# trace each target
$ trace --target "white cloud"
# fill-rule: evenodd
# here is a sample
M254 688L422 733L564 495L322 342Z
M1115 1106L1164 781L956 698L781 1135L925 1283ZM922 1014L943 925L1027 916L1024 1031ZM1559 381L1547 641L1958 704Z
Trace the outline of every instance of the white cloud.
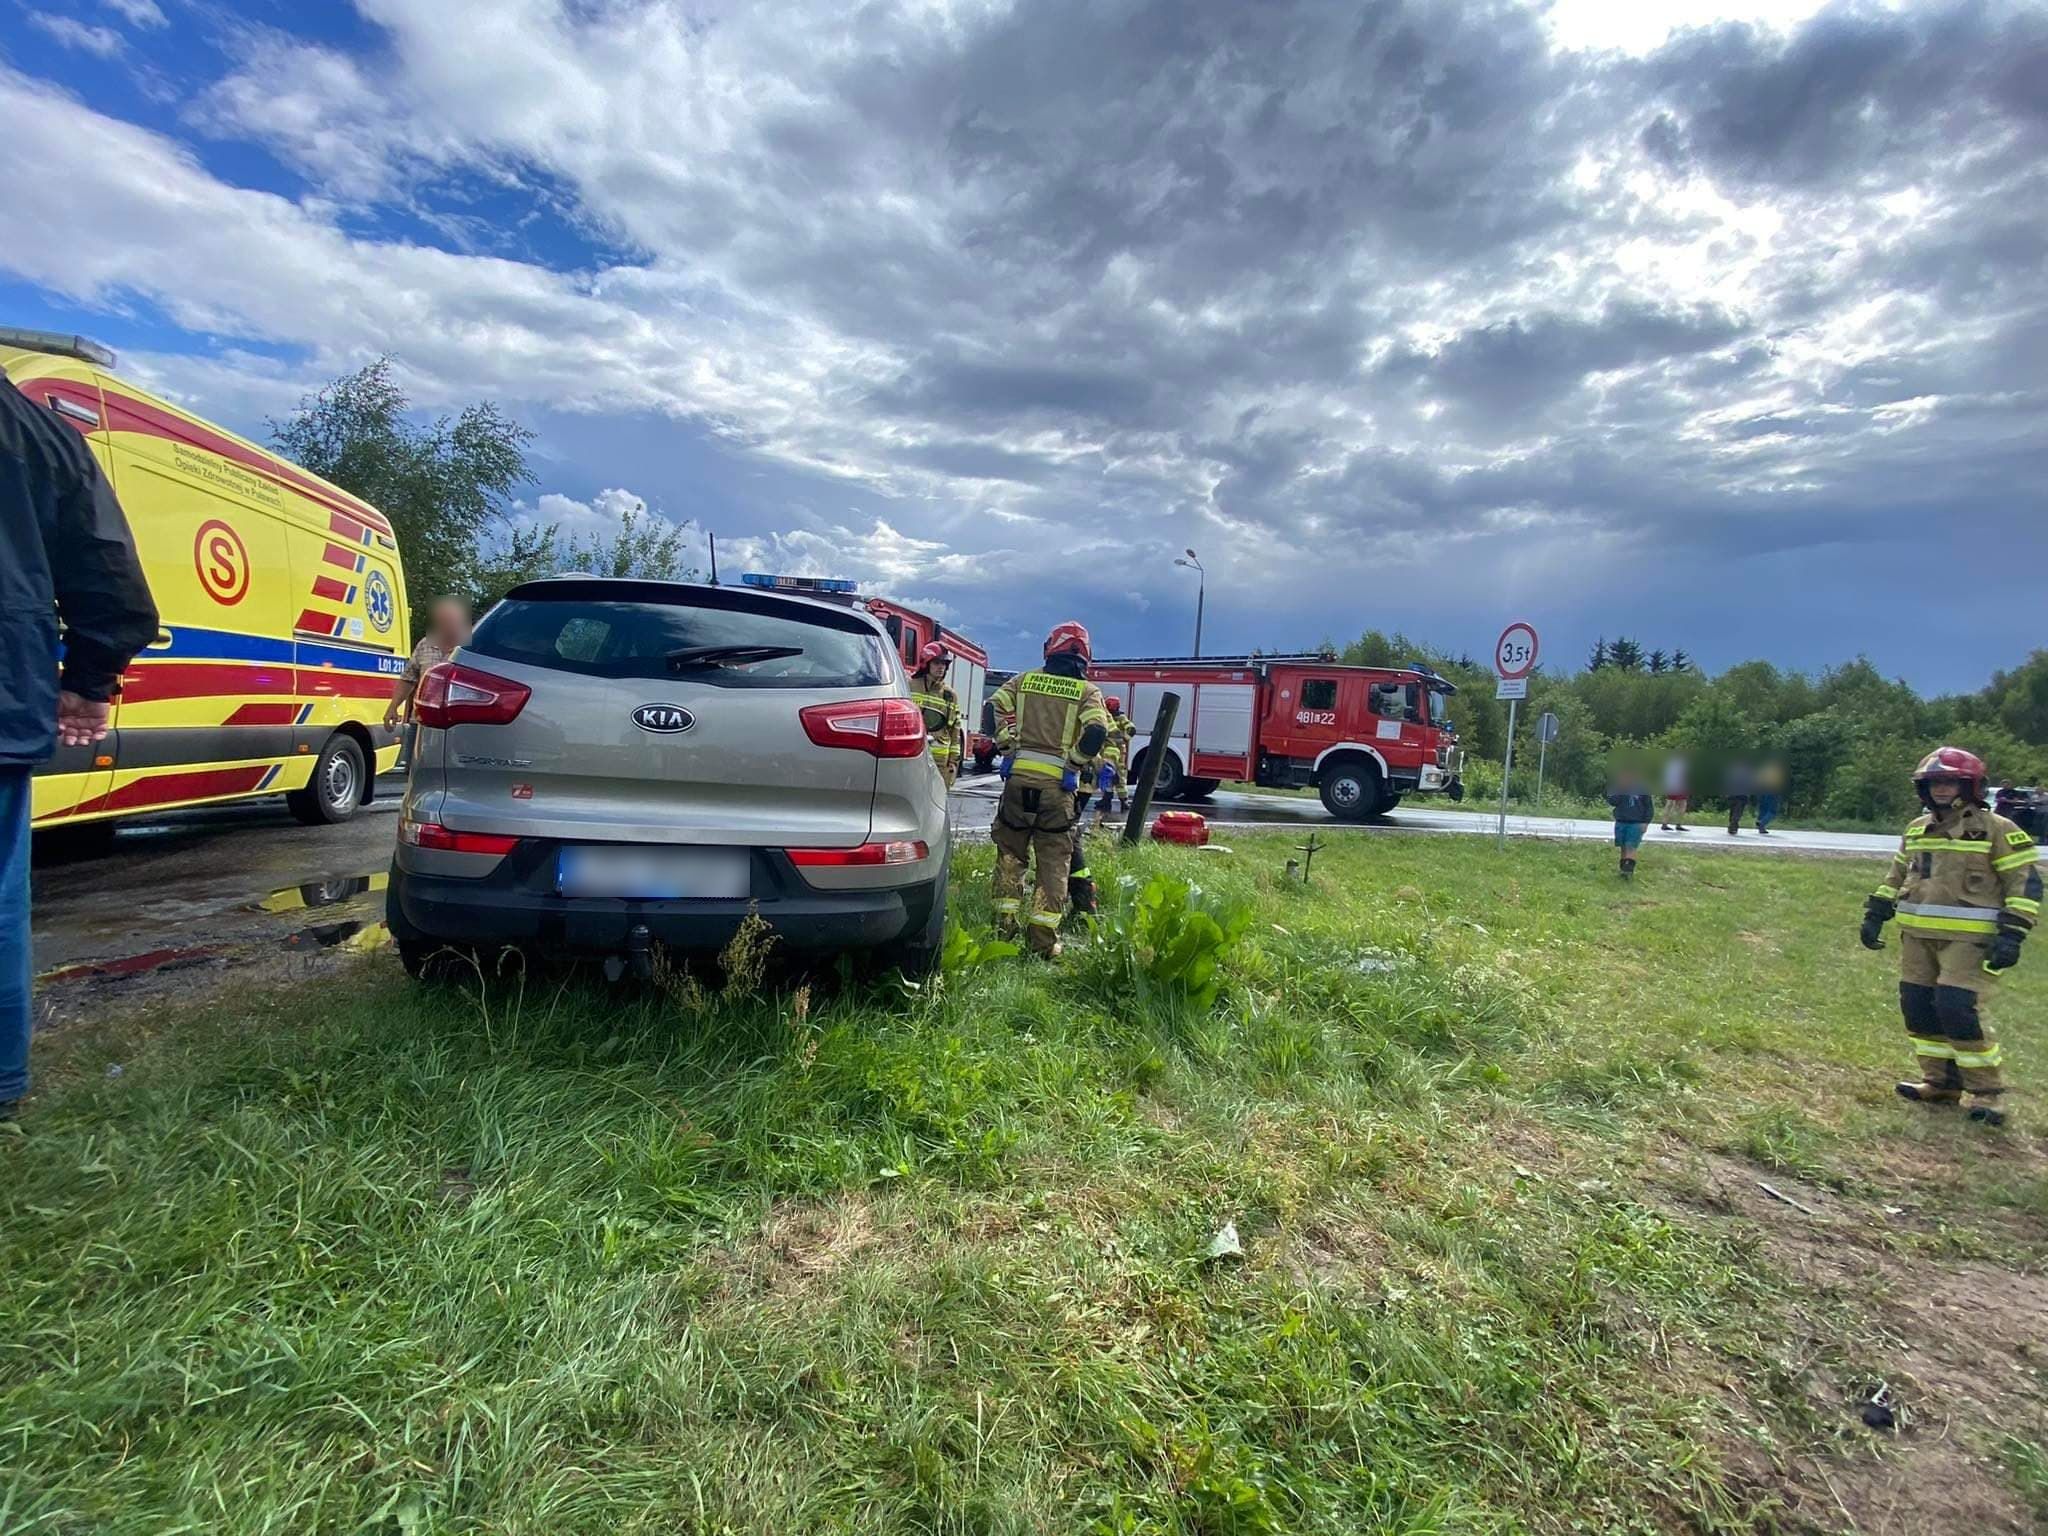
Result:
M125 45L121 36L111 28L83 23L72 18L38 10L30 13L29 22L63 46L104 58L110 58L119 54Z
M168 26L168 20L156 0L101 0L105 6L119 15L132 26L145 29L159 29Z
M242 67L209 87L194 104L190 116L201 129L222 137L238 136L263 142L319 185L324 195L356 202L397 191L406 154L402 123L348 55L322 47L299 44L275 34L257 34L249 43Z
M1746 22L1788 30L1822 9L1830 0L1652 0L1550 0L1545 16L1558 45L1570 49L1612 50L1644 55L1664 44L1675 31L1730 22Z
M618 533L623 517L628 513L672 522L657 512L650 512L645 498L622 488L602 489L587 502L556 492L543 493L530 507L524 502L516 503L515 521L531 526L556 525L564 541L601 535L608 536Z

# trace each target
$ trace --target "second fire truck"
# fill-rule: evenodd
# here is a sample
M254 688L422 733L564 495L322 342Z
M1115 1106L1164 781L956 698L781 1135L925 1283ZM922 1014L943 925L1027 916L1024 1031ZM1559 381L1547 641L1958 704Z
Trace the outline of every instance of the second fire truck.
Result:
M1447 706L1457 686L1420 662L1401 669L1341 665L1314 655L1099 660L1090 667L1090 679L1123 698L1125 712L1141 733L1130 771L1134 781L1143 768L1147 738L1163 692L1177 692L1182 701L1154 792L1161 798L1200 798L1230 780L1277 788L1317 788L1326 809L1339 819L1360 820L1387 812L1410 793L1440 793L1462 800L1461 753Z

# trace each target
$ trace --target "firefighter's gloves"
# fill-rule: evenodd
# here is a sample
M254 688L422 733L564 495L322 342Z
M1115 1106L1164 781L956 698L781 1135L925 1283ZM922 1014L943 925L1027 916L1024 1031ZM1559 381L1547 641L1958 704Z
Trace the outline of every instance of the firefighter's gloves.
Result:
M1068 792L1077 791L1079 786L1079 772L1075 769L1070 767L1063 771L1060 782L1062 790Z
M1010 779L1014 763L1014 755L1005 755L997 761L996 772L999 779L1006 782Z
M1098 771L1096 783L1098 790L1104 793L1108 793L1114 785L1116 776L1114 767L1105 763Z
M2014 967L2018 962L2026 929L2018 922L2002 917L2000 927L1991 939L1982 969L1994 975Z
M1896 902L1889 898L1872 895L1866 900L1866 911L1859 934L1860 940L1865 948L1873 950L1883 949L1885 945L1881 935L1884 924L1892 920L1896 913Z

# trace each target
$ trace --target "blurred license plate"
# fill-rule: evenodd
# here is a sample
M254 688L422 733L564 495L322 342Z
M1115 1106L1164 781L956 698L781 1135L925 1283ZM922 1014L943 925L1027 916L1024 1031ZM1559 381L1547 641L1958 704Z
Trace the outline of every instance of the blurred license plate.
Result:
M745 849L566 847L559 852L558 889L565 896L619 899L743 899L750 895L750 859Z

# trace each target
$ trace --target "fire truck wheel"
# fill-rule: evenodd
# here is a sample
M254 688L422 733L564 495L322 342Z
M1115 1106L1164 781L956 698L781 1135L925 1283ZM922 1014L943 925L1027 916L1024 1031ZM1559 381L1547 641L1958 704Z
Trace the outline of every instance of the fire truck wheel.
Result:
M1186 781L1177 759L1170 750L1163 756L1154 790L1154 799L1171 801L1179 797ZM1140 753L1134 761L1133 783L1142 776L1146 754Z
M1220 787L1221 780L1213 778L1188 778L1183 781L1180 797L1183 801L1189 802L1207 799Z
M1377 813L1383 802L1382 786L1377 768L1369 759L1348 758L1324 768L1318 789L1325 809L1338 819L1361 821Z

